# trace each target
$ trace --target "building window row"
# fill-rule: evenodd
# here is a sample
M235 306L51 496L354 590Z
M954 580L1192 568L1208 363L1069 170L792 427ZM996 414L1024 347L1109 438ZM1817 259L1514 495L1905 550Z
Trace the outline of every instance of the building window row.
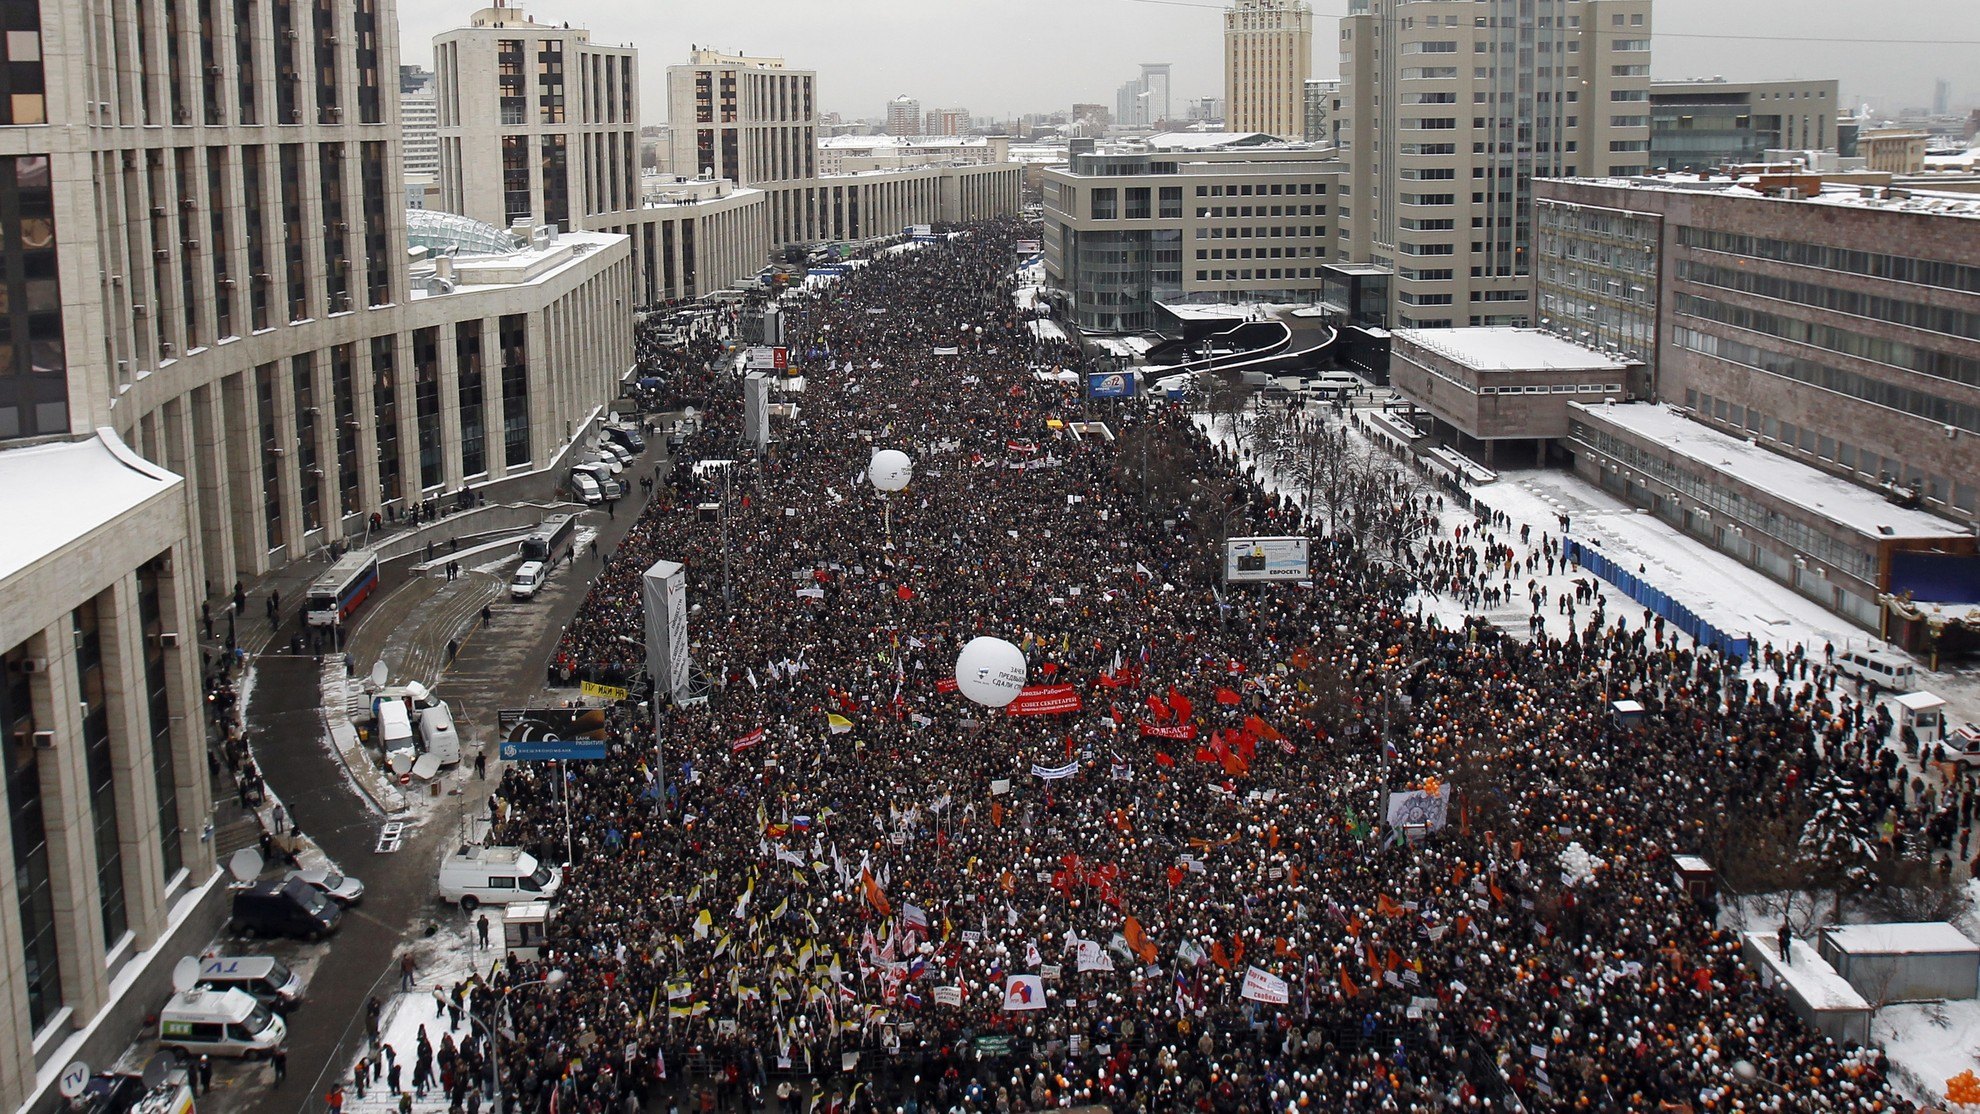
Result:
M1901 368L1971 386L1980 386L1980 360L1828 325L1734 305L1681 292L1675 302L1679 315L1696 317L1865 360Z
M1696 228L1687 226L1678 228L1676 238L1680 246L1925 286L1967 291L1980 290L1980 265L1918 258Z
M1980 313L1966 311L1753 272L1746 269L1682 260L1677 263L1678 279L1844 314L1964 338L1980 338Z
M1673 331L1674 342L1681 349L1794 380L1937 423L1980 435L1980 407L1856 372L1830 367L1818 362L1758 348L1732 339L1681 327Z

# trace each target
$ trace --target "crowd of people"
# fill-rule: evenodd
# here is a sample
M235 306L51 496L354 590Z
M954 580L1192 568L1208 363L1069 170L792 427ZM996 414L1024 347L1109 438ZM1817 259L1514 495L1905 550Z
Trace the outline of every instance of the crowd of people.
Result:
M701 425L599 576L557 650L564 677L622 679L644 668L641 572L661 558L687 566L690 646L706 702L613 709L610 754L601 762L509 764L494 802L496 837L562 858L568 807L574 847L550 949L497 971L513 1032L498 1052L512 1110L602 1111L694 1076L709 1108L1015 1110L1094 1104L1121 1110L1729 1109L1903 1111L1877 1050L1839 1046L1802 1023L1741 957L1745 941L1675 882L1671 855L1705 849L1709 821L1839 766L1871 767L1873 754L1831 746L1842 709L1821 684L1752 684L1742 665L1643 624L1616 625L1591 597L1572 636L1516 639L1481 621L1438 625L1408 605L1420 578L1475 602L1508 591L1558 550L1482 517L1456 533L1438 525L1439 496L1396 484L1362 518L1420 521L1425 535L1400 562L1271 490L1182 406L1094 404L1050 372L1079 369L1072 351L1041 353L1010 274L1019 225L993 221L872 259L839 282L785 298L786 333L807 358L795 413L760 454L742 439L739 382L720 362L679 368L706 390ZM956 654L977 635L1018 645L1042 712L995 712L954 691ZM1223 584L1219 543L1232 536L1314 535L1311 584ZM912 456L913 483L884 501L864 473L880 448ZM1618 724L1609 702L1627 696L1646 706L1642 724Z

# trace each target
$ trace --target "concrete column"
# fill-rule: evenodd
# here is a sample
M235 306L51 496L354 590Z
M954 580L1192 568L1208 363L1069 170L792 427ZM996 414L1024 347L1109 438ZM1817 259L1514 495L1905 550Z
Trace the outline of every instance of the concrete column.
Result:
M26 1100L29 1081L35 1080L37 1068L32 1052L32 1030L22 963L15 952L16 961L0 964L0 1032L10 1039L0 1040L0 1107L16 1109ZM11 824L0 824L0 861L10 868L0 872L0 937L15 948L23 938L19 912L20 894L15 871L11 867L15 860Z
M439 408L442 454L442 485L446 491L458 490L463 476L460 451L461 431L459 400L459 375L456 325L448 324L438 328L437 359Z
M127 572L97 598L104 694L108 707L109 729L127 916L136 951L156 944L164 926L162 861L159 848L157 798L151 752L144 666L145 638L137 605L136 575Z
M222 432L219 444L206 446L213 455L218 477L214 489L221 519L231 538L231 561L209 572L217 598L226 599L235 580L263 571L267 566L268 542L262 505L261 448L256 392L252 370L228 376L214 389L209 410L214 427ZM254 493L252 497L230 498L228 492ZM225 611L221 605L214 614Z
M67 615L41 632L42 655L48 666L31 681L35 721L39 729L53 732L54 747L37 753L64 1003L72 1009L70 1024L81 1028L107 1001L108 988L93 819L90 807L73 634Z
M175 546L159 578L161 616L165 630L179 633L178 646L165 649L166 684L170 716L170 740L182 854L188 887L202 883L216 868L212 839L205 834L213 814L213 796L205 761L206 711L201 674L201 658L196 639L189 633L196 630L198 587L186 574L197 567L185 558L185 551Z

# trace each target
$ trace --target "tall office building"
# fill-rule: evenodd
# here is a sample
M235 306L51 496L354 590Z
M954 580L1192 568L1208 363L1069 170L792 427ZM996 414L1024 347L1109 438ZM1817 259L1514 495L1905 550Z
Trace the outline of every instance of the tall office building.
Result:
M0 273L9 343L0 348L0 560L0 717L7 816L0 839L0 1110L56 1109L53 1079L66 1062L113 1065L162 999L173 963L214 939L228 896L215 859L253 838L254 820L214 809L201 657L226 645L233 585L367 537L370 521L443 495L540 474L559 461L633 360L625 239L581 234L517 245L506 232L459 219L443 236L462 253L441 263L412 261L411 248L436 242L403 209L396 7L390 0L148 0L12 0L4 5L9 96L0 99Z
M1226 129L1235 132L1262 132L1285 138L1299 138L1304 134L1305 118L1304 84L1312 72L1312 8L1305 0L1237 0L1235 8L1224 15Z
M1171 77L1172 63L1142 63L1140 83L1147 96L1145 101L1148 121L1153 126L1172 119Z
M1154 126L1170 118L1170 63L1143 63L1139 76L1124 83L1117 89L1115 123L1122 128L1142 128Z
M637 205L636 54L633 48L593 45L588 31L534 21L517 7L493 7L475 13L468 26L439 34L434 42L439 140L444 153L440 193L445 210L499 226L536 219L564 228L587 227L587 218ZM481 166L500 167L499 176L470 172Z
M1339 127L1339 110L1341 99L1341 82L1337 80L1309 79L1304 84L1305 140L1310 143L1336 144Z
M1533 178L1641 174L1649 158L1650 1L1646 0L1478 0L1468 4L1357 0L1340 27L1342 67L1342 150L1351 172L1340 215L1348 258L1394 269L1392 321L1402 327L1527 324L1531 319L1531 183Z
M887 134L898 136L913 136L921 134L922 123L920 101L902 94L891 101L887 105L886 128Z
M688 63L668 68L669 119L674 172L685 175L708 174L747 186L806 178L815 174L815 147L818 129L814 71L789 69L782 58L735 56L699 49L692 51ZM919 109L916 105L914 123L919 126Z

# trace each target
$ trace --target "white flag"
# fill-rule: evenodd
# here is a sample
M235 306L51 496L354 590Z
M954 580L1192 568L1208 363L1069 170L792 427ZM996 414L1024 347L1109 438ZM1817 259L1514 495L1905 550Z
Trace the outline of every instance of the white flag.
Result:
M1241 993L1242 998L1269 1004L1287 1004L1289 1000L1288 986L1284 980L1254 966L1248 966Z

